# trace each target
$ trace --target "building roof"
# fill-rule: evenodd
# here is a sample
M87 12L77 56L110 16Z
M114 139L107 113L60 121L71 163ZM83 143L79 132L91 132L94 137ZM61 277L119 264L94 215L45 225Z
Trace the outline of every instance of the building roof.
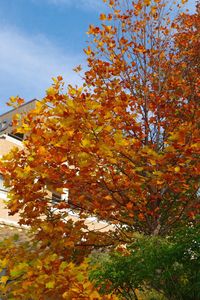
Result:
M22 115L27 114L27 113L35 108L38 101L37 99L34 99L30 101L25 103L20 106L5 113L1 115L0 116L0 134L8 134L12 132L13 131L12 122L13 118L16 114L20 114Z
M15 112L24 108L25 107L29 106L33 103L35 103L40 100L34 99L31 100L27 102L26 102L18 107L19 108L14 108L9 110L6 112L2 114L0 114L0 119L7 115L8 114L13 113L11 112Z

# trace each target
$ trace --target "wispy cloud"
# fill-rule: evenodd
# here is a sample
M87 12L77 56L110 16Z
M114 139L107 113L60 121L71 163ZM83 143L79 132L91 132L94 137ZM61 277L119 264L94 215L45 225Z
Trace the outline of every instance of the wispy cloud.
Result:
M32 2L39 3L45 3L58 6L65 6L78 8L78 9L86 11L95 11L100 12L105 11L109 8L108 7L103 1L104 0L31 0ZM192 14L195 10L195 0L189 0L185 3L184 7L188 9ZM123 4L124 2L124 0L120 0L118 1L122 1Z
M99 10L104 8L105 6L105 2L104 4L102 0L32 0L36 2L38 1L42 2L42 1L50 4L59 5L66 5L71 7L75 7L84 10L94 10L99 11Z
M73 84L80 83L80 78L71 70L77 65L81 63L82 57L71 54L64 53L62 50L52 44L48 39L41 35L33 36L27 36L21 32L13 28L0 27L0 87L1 85L0 94L0 103L6 102L9 99L3 99L5 95L14 95L18 94L28 100L32 98L38 97L38 98L43 96L46 88L51 84L51 78L58 75L63 75L67 83L71 83Z

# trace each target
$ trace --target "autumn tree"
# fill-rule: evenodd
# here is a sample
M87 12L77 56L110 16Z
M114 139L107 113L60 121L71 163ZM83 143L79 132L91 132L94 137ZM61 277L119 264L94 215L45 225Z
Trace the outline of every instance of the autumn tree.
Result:
M38 102L37 108L31 112L23 119L18 131L25 134L24 149L20 151L16 149L6 156L3 163L6 185L10 187L10 200L8 206L12 215L20 211L20 223L30 226L34 232L35 238L40 244L40 252L48 249L59 257L59 264L65 261L78 264L94 249L110 246L119 242L131 242L132 233L137 231L147 235L167 235L174 227L196 221L196 217L199 212L199 102L199 9L195 14L181 13L176 19L173 8L166 1L156 0L119 1L111 0L107 1L110 12L100 15L101 26L89 26L90 43L85 52L87 56L88 69L83 75L83 87L68 86L66 91L61 75L56 78L52 86L47 91L46 97ZM88 229L85 219L91 215L113 226L111 231L104 234ZM52 202L48 195L48 190L62 193L64 189L69 189L68 201ZM74 210L81 220L75 221L69 219L69 210Z
M91 44L85 51L88 57L88 70L84 75L84 83L82 88L68 87L68 91L64 92L62 78L58 77L51 88L47 90L47 96L38 104L38 108L27 116L21 130L27 134L24 151L12 153L6 165L8 182L13 188L13 199L9 204L13 213L23 208L22 223L34 224L47 210L47 200L45 196L44 186L51 190L61 191L64 187L69 189L69 203L81 211L96 215L101 219L135 230L149 234L166 234L175 224L187 222L188 218L194 219L199 210L198 190L199 186L199 114L198 97L199 75L199 13L192 15L183 13L174 21L172 11L164 1L137 1L133 3L127 1L123 5L117 1L109 1L111 13L101 15L102 27L90 26L88 33L91 37Z
M199 13L191 16L183 13L175 20L170 20L172 13L166 12L167 6L163 1L140 1L132 3L125 1L123 8L118 1L109 1L113 14L101 15L101 20L108 22L102 24L102 28L91 26L88 33L92 36L92 41L86 52L88 56L89 71L85 75L86 84L91 90L89 96L92 102L92 116L95 126L86 134L85 147L87 154L93 158L97 153L95 166L99 166L92 199L93 208L95 200L100 215L127 225L131 228L150 234L167 233L174 225L194 217L199 211L199 200L197 194L199 178L199 143L199 108L198 104L199 68ZM85 92L84 97L89 97ZM98 195L94 194L98 189ZM86 195L86 201L90 201Z
M11 192L12 198L9 205L12 214L22 209L22 224L36 224L41 221L40 216L46 214L49 221L50 216L46 191L48 189L60 192L65 188L69 188L69 203L85 213L94 214L99 218L120 225L125 224L132 230L137 230L149 234L165 234L177 223L186 221L194 218L199 208L198 188L199 146L199 108L198 104L199 62L199 13L192 15L182 13L178 19L173 20L171 10L164 1L137 1L133 3L127 1L123 5L117 1L109 1L111 13L101 15L102 27L90 26L91 45L85 51L88 56L88 70L84 75L84 83L82 88L68 87L68 92L64 91L62 78L58 77L51 88L47 89L47 95L38 105L37 109L31 112L24 120L24 124L20 130L27 134L24 151L15 151L7 157L5 163L7 184L12 186ZM55 208L68 208L66 203L55 203Z

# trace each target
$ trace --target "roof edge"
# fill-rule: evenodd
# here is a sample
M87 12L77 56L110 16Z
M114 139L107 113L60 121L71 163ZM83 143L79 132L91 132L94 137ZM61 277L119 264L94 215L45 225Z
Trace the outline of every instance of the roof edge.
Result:
M27 105L28 104L29 104L35 101L41 101L37 99L33 99L29 101L24 103L18 107L16 108L11 109L4 113L0 115L0 117L1 117L9 113L14 111L18 108L20 108Z

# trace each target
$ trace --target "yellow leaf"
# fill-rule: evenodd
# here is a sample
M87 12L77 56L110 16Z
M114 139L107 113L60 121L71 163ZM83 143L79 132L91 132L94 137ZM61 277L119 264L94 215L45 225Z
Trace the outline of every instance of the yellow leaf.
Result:
M88 139L86 138L82 140L82 145L85 147L90 147L91 143L92 142Z
M151 165L155 166L156 165L156 161L150 159L150 161Z
M111 147L109 145L105 144L100 144L100 148L101 152L103 152L106 156L107 154L107 158L108 156L113 157L113 153Z
M174 169L176 173L180 172L180 167L178 166L174 168Z
M90 155L88 153L84 152L80 152L78 155L79 161L80 166L85 167L87 164L88 166Z
M107 200L112 200L112 196L108 195L103 198Z
M43 103L39 101L37 101L36 104L36 110L35 108L34 112L39 114L39 111L40 113L42 106L43 108Z
M100 20L104 21L105 20L107 19L105 14L101 13L103 14L100 14Z
M44 146L40 146L38 150L38 154L41 156L45 154L46 152L46 150Z
M49 96L52 96L56 94L58 92L52 87L51 87L46 90L46 94Z
M178 139L179 137L179 133L171 133L171 134L169 138L170 141L174 141Z
M151 4L151 0L144 0L144 4L148 6Z
M165 149L166 152L174 152L175 150L173 146L167 146Z
M71 87L70 86L69 90L68 90L70 95L76 95L77 91L77 90ZM68 102L69 102L73 100L68 100Z
M55 281L51 281L47 283L46 284L46 288L51 289L53 289L55 285Z
M151 9L152 14L155 14L157 10L157 7L156 6L152 6Z
M118 132L114 135L114 136L116 144L122 146L128 146L129 144L129 143L122 135L122 133Z
M136 170L134 171L140 172L144 170L144 168L142 167L138 167L134 169Z
M28 173L32 170L31 169L29 165L24 168L24 172Z
M67 268L68 264L67 262L62 262L59 268L59 271L63 271Z
M104 129L104 130L109 132L114 128L110 125L107 125Z
M0 260L0 265L2 269L6 267L7 267L8 261L9 260L5 258L2 260Z
M200 143L195 143L191 145L191 148L194 148L199 149L200 147Z
M117 159L115 158L110 158L110 162L113 164L116 164L117 163Z
M94 292L90 293L90 299L95 299L97 300L100 299L98 300L102 299L102 298L97 291L92 291Z
M86 101L87 108L93 110L100 108L101 106L98 102L94 101Z
M158 171L154 171L153 174L157 176L162 176L162 172Z
M6 283L9 278L8 276L1 276L0 281L2 282L0 283L6 284Z
M64 292L66 293L63 293L62 298L67 300L70 299L69 293L68 292Z
M83 51L87 54L85 55L88 55L89 56L92 52L90 47L89 47Z
M159 180L156 181L157 185L162 185L164 182L165 181Z
M67 104L70 108L74 108L75 107L74 102L73 100L69 100L68 99Z

